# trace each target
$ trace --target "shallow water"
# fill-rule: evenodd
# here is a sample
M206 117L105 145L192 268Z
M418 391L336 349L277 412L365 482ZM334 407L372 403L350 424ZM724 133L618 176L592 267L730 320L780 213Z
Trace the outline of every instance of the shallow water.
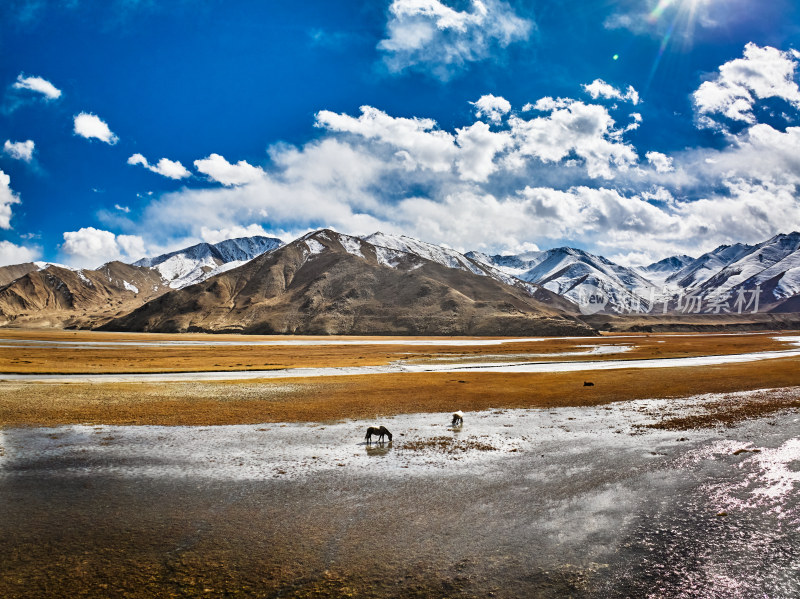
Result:
M505 597L800 597L800 413L788 412L726 428L674 432L645 428L663 415L680 416L721 397L713 394L684 400L627 401L602 407L537 410L494 410L466 413L464 427L449 428L450 414L403 415L371 422L202 427L68 427L0 430L0 548L0 596L46 597L55 588L66 594L149 596L175 591L188 596L220 596L237 591L247 596L354 596ZM362 436L370 424L385 424L394 434L393 443L365 445Z
M72 382L98 383L125 382L169 382L246 380L366 375L409 372L416 373L429 372L452 373L467 371L474 372L504 372L529 373L568 372L633 368L642 369L716 365L742 363L770 359L800 356L800 349L790 349L735 354L694 356L677 358L632 359L624 360L550 361L528 361L500 362L489 360L482 362L478 359L462 362L442 364L434 362L406 361L400 360L384 366L297 368L266 370L152 373L92 374L0 374L0 381L38 381L55 383ZM589 347L585 354L610 354L628 351L627 345L598 345ZM791 343L800 348L800 336L775 338ZM564 353L563 356L574 356L574 353Z

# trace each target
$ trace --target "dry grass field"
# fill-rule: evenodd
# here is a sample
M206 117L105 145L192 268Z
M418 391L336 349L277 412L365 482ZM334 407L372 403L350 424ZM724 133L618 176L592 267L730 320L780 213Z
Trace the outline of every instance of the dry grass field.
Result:
M349 418L374 418L403 413L533 407L588 406L641 398L687 397L695 394L796 386L800 381L800 358L778 358L738 364L646 369L625 369L554 373L391 373L371 375L214 382L60 383L0 381L0 426L47 426L72 423L197 425L274 422L331 421ZM302 367L384 365L396 360L431 362L444 358L467 359L488 355L493 359L525 359L520 355L537 354L536 361L661 358L745 353L791 348L772 334L728 335L632 335L574 339L560 339L475 346L421 345L217 345L171 346L136 345L107 347L26 345L0 347L0 372L41 373L88 373L177 372L212 370L259 370ZM272 340L276 338L193 335L171 336L9 330L0 335L4 339L48 341L103 342L223 341L246 342ZM622 354L559 356L563 352L585 351L580 345L633 345L632 349ZM759 413L791 406L760 403L752 409ZM708 425L719 421L711 416ZM584 381L595 384L585 388Z
M592 338L549 338L534 341L470 346L435 345L436 338L406 337L410 341L433 341L432 345L368 344L386 339L378 337L302 337L310 342L321 341L320 345L253 345L254 342L297 341L298 337L279 337L191 334L181 335L133 334L5 329L0 334L0 373L136 373L265 370L305 367L338 367L384 365L399 360L422 362L457 358L466 360L479 358L523 360L523 354L534 354L536 361L663 358L731 354L789 349L791 344L775 340L776 333L720 335L708 334L642 334L608 335ZM621 354L591 355L586 346L632 346L631 350ZM334 340L365 341L364 345L330 345ZM198 345L154 345L171 341L194 342ZM125 345L99 346L85 345L96 343L117 343ZM64 345L37 344L47 342L70 342ZM444 342L469 338L437 338ZM211 345L217 343L242 343L242 345ZM577 352L565 357L564 352ZM3 339L15 341L3 344ZM478 343L488 339L479 337Z

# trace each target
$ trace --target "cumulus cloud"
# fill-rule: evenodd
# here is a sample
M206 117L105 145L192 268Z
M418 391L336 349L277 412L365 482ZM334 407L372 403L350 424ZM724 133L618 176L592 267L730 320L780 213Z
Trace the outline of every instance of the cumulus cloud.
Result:
M326 129L333 132L354 134L368 140L375 140L392 146L400 153L399 157L407 161L415 167L420 166L437 172L450 171L456 153L455 138L451 133L438 129L435 120L424 118L413 118L393 117L378 109L368 106L361 106L361 115L357 118L328 111L320 111L316 116L316 126Z
M190 177L191 173L178 161L173 161L166 158L161 158L156 165L151 165L142 154L136 153L129 157L127 161L128 165L140 165L153 172L168 178L177 180Z
M776 98L784 100L796 109L800 108L800 90L795 80L798 59L796 55L790 52L784 52L772 47L760 47L753 43L748 43L745 48L743 58L738 58L725 63L719 67L718 73L711 79L702 83L693 95L695 109L698 116L698 124L703 127L717 127L724 124L718 120L719 115L729 120L747 124L755 124L756 120L753 109L757 101L769 98Z
M445 82L470 63L487 59L496 51L516 42L527 39L533 27L532 21L518 16L511 6L501 0L472 0L468 9L460 11L450 7L437 0L394 0L389 8L386 39L380 41L378 48L383 54L384 63L390 72L399 73L409 69L427 72Z
M117 144L118 137L113 133L105 122L97 116L89 113L82 112L74 117L74 132L75 134L88 139L97 139L111 145Z
M504 115L508 113L511 109L511 104L504 98L489 94L481 97L475 102L471 103L476 109L476 116L479 118L486 118L493 123L500 123Z
M482 122L477 122L470 126L458 129L456 139L458 147L458 155L456 159L456 167L462 179L469 181L486 181L490 175L501 167L494 158L512 144L512 135L507 132L494 132L490 130L488 125Z
M223 185L209 189L184 189L152 198L139 223L151 247L153 240L200 238L212 241L236 235L287 233L287 237L326 225L352 234L367 234L379 230L402 233L462 250L496 251L580 240L582 247L633 263L652 261L677 253L699 254L723 243L760 241L800 220L800 126L780 130L762 122L726 136L724 147L687 149L665 153L650 148L640 160L637 150L626 138L629 131L643 119L633 108L633 95L626 101L601 84L589 84L603 103L567 98L534 98L519 112L496 96L483 96L472 104L477 116L454 128L442 128L433 118L395 116L366 105L356 115L322 110L316 116L317 138L300 146L277 144L269 148L269 168L260 169L245 162L233 165L217 154L196 162L197 170ZM604 100L615 100L612 108Z
M33 140L27 140L23 142L11 142L10 140L6 140L3 147L4 153L14 159L30 163L33 158L33 154L35 147Z
M48 100L54 100L59 98L63 93L51 83L43 78L36 76L27 76L20 74L12 87L18 90L28 90L42 95Z
M535 103L534 108L551 114L526 120L519 117L511 117L509 121L515 141L515 148L510 159L517 161L522 157L534 157L544 162L558 162L573 154L583 161L590 177L613 178L616 170L625 170L639 160L634 147L621 139L623 132L615 127L615 122L605 107L573 100L545 98Z
M624 93L601 79L595 79L592 83L583 85L584 90L594 99L602 98L607 99L614 99L624 101L630 101L633 105L637 105L640 100L639 94L630 84Z
M672 160L673 159L662 153L654 151L651 151L644 154L649 163L655 168L658 173L665 173L672 172L674 169Z
M207 227L201 227L200 231L200 235L204 242L213 244L230 239L257 236L270 236L261 225L253 223L247 226L241 226L237 225L218 229L211 229Z
M143 239L139 236L129 235L116 235L111 232L90 227L84 227L77 231L63 232L64 242L61 246L61 250L65 257L65 261L70 265L81 267L96 267L104 263L115 260L130 262L137 260L145 255L145 247Z
M201 173L207 175L210 180L221 183L226 186L237 186L255 182L264 177L265 173L261 168L253 166L243 160L235 164L230 163L222 156L213 152L209 157L193 161L195 168Z
M0 266L4 266L31 262L39 259L41 253L38 248L33 248L17 245L8 241L0 240Z
M426 170L440 173L457 172L463 180L485 181L490 174L502 168L521 168L529 158L548 163L559 162L572 155L586 167L589 176L611 178L616 169L626 169L638 159L632 146L621 141L622 131L614 127L615 123L605 107L572 100L546 98L536 103L535 108L550 114L529 119L513 116L508 119L508 130L492 131L486 123L478 122L457 130L455 134L439 129L433 119L393 117L373 107L363 106L359 117L325 111L318 112L316 125L332 132L352 134L391 148L393 156L409 170ZM503 161L497 161L502 153Z
M319 139L298 147L278 143L269 150L272 167L268 172L245 164L245 170L254 176L235 180L215 171L214 180L229 184L225 188L182 190L158 197L144 210L145 229L161 237L198 237L214 239L256 232L255 225L294 233L325 225L353 233L370 233L378 230L403 232L462 249L480 249L487 246L486 229L506 247L527 247L535 236L554 236L562 229L549 204L537 206L536 202L517 193L533 180L559 176L560 168L570 168L570 179L598 177L618 172L636 161L636 151L622 140L624 131L617 128L605 107L566 99L536 104L547 110L528 119L512 116L495 131L495 123L476 120L452 131L441 129L434 119L395 117L371 106L363 106L357 116L320 110L314 124L323 131ZM649 210L646 200L640 195L635 203L639 211ZM220 156L212 162L227 170L234 167ZM198 170L212 172L210 165L198 160Z
M11 229L12 205L20 203L19 197L10 187L11 180L9 175L0 170L0 229Z

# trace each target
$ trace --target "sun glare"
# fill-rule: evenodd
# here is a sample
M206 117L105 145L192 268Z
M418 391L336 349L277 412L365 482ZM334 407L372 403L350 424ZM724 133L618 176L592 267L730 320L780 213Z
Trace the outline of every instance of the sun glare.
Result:
M676 39L680 40L683 44L690 45L693 39L699 9L713 0L660 0L647 16L647 20L654 26L666 27L663 33L659 49L650 73L646 87L649 87L665 53L672 42Z

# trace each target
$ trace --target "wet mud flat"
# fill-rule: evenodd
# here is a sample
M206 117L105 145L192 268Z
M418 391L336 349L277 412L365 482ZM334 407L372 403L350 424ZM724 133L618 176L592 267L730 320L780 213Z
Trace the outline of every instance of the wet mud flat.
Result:
M202 427L118 426L74 426L0 429L0 597L800 597L800 412L794 407L724 425L683 430L661 424L703 413L705 407L746 399L748 392L693 397L691 401L641 400L594 407L467 412L463 428L450 428L448 413L403 415L381 420L394 434L392 443L364 445L365 421L346 421L333 424L273 424Z

